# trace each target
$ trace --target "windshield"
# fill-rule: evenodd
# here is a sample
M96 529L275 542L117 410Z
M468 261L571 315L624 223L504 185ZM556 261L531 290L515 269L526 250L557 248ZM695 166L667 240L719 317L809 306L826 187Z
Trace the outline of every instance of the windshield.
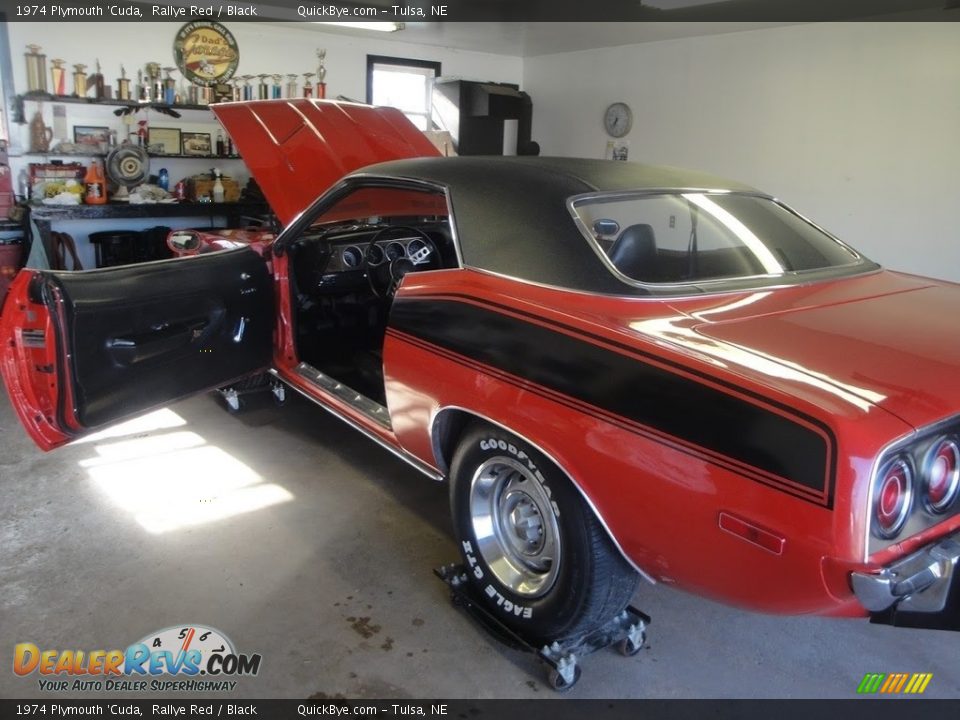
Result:
M573 201L573 210L608 265L624 278L637 283L672 284L764 276L777 276L857 265L865 261L860 255L771 198L732 193L683 192L675 193L596 196Z

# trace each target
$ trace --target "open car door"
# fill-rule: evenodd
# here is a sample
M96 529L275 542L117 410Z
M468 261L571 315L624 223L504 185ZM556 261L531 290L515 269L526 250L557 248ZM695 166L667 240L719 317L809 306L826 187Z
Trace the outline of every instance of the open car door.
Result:
M107 424L179 398L222 385L270 365L272 354L272 333L275 320L273 284L264 259L250 249L240 249L181 259L83 272L20 271L11 286L0 316L0 370L15 410L30 436L44 450L55 448Z

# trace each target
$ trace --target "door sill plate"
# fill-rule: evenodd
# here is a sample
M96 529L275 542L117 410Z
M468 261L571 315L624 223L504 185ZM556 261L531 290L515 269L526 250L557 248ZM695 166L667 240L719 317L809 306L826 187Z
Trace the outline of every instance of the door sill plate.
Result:
M301 362L295 369L296 373L310 382L344 402L387 430L392 430L392 426L387 408L352 388L327 375L305 362Z

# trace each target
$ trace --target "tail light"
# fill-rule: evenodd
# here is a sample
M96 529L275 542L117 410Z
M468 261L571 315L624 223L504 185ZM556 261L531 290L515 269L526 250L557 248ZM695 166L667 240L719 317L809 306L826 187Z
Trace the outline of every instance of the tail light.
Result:
M923 501L927 510L935 514L942 514L951 506L957 497L960 484L960 448L955 440L948 438L942 438L929 449L924 465L924 484Z
M890 539L896 536L903 527L909 514L913 495L913 470L909 459L902 455L890 461L878 474L873 496L874 502L875 534L882 539Z

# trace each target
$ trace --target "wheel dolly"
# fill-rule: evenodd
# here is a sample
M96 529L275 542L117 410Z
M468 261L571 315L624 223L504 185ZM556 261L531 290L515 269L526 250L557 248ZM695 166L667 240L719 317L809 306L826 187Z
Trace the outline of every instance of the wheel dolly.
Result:
M540 647L535 646L504 624L484 606L480 592L470 583L466 566L459 564L450 564L435 569L434 574L449 586L452 604L464 609L469 616L500 642L514 649L535 654L547 667L547 682L555 690L562 692L569 691L581 677L580 659L600 650L616 645L620 653L628 657L634 656L643 648L646 637L646 628L651 622L650 617L629 605L616 616L601 626L585 634L569 638L557 639Z
M267 373L261 373L256 375L243 379L229 386L222 387L216 390L223 402L228 412L235 414L245 409L245 396L270 392L276 405L283 405L286 400L286 386L280 381Z

